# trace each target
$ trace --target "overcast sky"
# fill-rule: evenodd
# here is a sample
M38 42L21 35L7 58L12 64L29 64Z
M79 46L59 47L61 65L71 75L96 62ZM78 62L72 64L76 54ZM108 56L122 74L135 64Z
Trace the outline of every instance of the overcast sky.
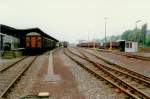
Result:
M56 38L59 40L66 40L70 42L76 42L79 40L83 39L87 40L88 38L88 32L89 34L89 38L91 39L96 38L100 39L104 38L104 17L107 17L107 36L120 34L126 30L135 28L135 21L140 20L142 21L138 23L138 27L141 28L141 25L145 23L146 21L148 24L148 29L150 26L149 27L150 19L150 0L0 0L0 24L4 24L12 27L21 29L34 27L38 27L42 29L43 31Z

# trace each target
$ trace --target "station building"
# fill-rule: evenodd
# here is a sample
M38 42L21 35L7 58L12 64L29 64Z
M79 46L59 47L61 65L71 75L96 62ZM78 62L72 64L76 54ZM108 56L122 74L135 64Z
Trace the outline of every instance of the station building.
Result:
M4 34L0 33L0 52L3 48L3 38Z
M26 47L26 35L33 33L38 33L44 37L50 38L51 40L56 41L58 42L59 41L54 38L43 32L43 31L38 28L21 29L19 29L14 28L4 25L0 24L0 55L1 57L4 53L5 52L11 52L15 53L15 56L19 54L17 53L21 54L18 56L22 55L22 53Z

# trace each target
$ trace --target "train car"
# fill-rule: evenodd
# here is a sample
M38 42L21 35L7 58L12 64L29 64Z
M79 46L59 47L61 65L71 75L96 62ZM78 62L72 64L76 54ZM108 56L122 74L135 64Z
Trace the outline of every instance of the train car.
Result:
M28 33L26 36L26 47L25 45L26 49L26 53L32 53L33 54L42 52L42 47L43 47L42 43L43 45L42 41L44 41L41 35L40 34L35 32L30 32L32 33Z
M63 43L63 47L67 48L69 44L67 41L64 41Z
M108 50L111 46L112 48L113 49L118 49L119 47L119 42L108 42L106 43L106 47Z
M47 50L53 49L56 45L56 41L53 40L40 34L40 33L35 32L31 32L27 34L26 35L26 41L25 39L26 43L26 47L25 45L26 51L25 53L32 54L40 54Z
M97 43L91 42L84 42L82 43L77 44L78 48L79 47L91 48L95 48L93 47L98 48L99 48L100 44L100 43L95 42Z
M98 48L102 49L106 49L104 48L109 49L111 47L113 49L118 49L119 47L119 42L106 42L108 43L104 43Z

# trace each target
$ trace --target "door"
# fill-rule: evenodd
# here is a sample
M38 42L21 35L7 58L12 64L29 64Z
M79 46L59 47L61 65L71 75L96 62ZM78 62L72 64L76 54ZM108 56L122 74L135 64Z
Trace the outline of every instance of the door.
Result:
M37 42L36 37L32 36L34 37L31 37L31 48L36 48L36 44L37 46L36 42L36 40Z

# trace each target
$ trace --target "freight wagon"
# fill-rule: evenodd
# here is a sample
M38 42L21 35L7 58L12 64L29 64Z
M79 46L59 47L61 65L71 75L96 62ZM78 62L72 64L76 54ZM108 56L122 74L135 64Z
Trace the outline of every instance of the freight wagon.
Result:
M93 47L98 48L100 47L100 43L95 42L97 43L91 42L84 42L82 43L77 44L78 48L79 47L91 48L95 48Z
M30 53L35 54L35 53L39 54L47 50L54 49L52 48L56 47L56 41L53 40L47 37L43 36L39 33L35 32L31 32L27 34L26 37L26 41L25 39L26 43L26 53Z

